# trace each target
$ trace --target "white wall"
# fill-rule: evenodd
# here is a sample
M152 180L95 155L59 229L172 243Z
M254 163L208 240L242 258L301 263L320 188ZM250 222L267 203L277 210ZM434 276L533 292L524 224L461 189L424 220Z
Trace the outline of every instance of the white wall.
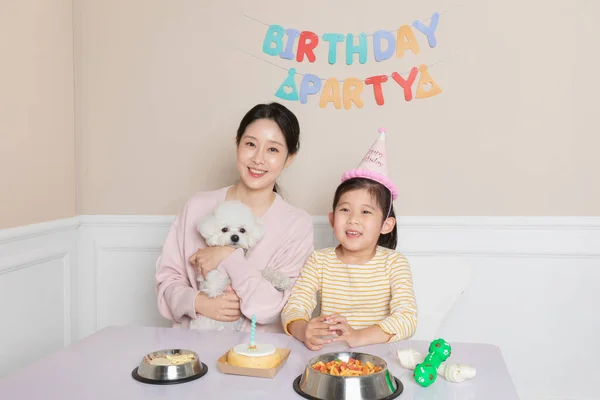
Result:
M440 336L451 342L473 342L492 343L500 347L519 393L523 399L598 399L598 391L592 379L580 379L580 371L597 371L596 362L587 349L600 332L600 319L589 307L600 302L600 218L426 217L399 218L400 251L408 257L413 271L420 316L416 339L429 340ZM0 231L0 353L16 361L14 365L0 365L0 375L19 367L108 325L170 325L156 312L154 286L154 264L173 217L135 216L82 216L47 224ZM316 246L332 245L334 240L325 218L315 217Z
M0 353L2 357L0 364L0 376L26 365L70 343L77 324L74 318L74 310L77 300L74 289L76 284L77 274L76 262L77 244L76 235L77 217L61 220L5 230L0 230Z

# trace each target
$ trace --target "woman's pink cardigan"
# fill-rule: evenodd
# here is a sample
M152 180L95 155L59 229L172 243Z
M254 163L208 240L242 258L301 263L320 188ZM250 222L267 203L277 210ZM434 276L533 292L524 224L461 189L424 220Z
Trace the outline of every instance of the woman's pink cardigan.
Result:
M309 214L292 206L277 195L275 201L261 219L266 226L266 233L259 243L244 257L243 251L238 249L219 265L218 269L228 274L232 281L232 287L240 298L241 310L246 319L243 330L249 330L249 319L255 313L257 321L257 331L283 332L280 320L281 311L289 296L290 290L280 292L261 276L261 270L266 267L273 267L291 278L293 284L298 277L301 269L313 250L313 228L312 219ZM198 249L206 246L196 227L196 219L209 213L225 200L228 187L214 191L201 192L190 199L172 225L164 245L159 267L156 274L156 284L158 308L162 316L173 321L173 327L188 327L190 319L203 317L195 312L194 301L198 293L197 270L190 264L189 259Z

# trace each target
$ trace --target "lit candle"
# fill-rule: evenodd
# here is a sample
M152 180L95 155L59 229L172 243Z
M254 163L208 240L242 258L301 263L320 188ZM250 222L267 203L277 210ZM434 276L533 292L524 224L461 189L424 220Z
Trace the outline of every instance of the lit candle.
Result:
M256 326L256 318L255 314L252 315L251 324L250 344L250 348L254 349L255 348L256 348L255 342Z

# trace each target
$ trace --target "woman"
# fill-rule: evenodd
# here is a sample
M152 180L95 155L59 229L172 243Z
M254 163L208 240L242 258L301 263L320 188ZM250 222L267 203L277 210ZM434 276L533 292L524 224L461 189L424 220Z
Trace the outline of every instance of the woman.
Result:
M242 315L247 316L242 330L249 330L248 316L256 315L257 330L277 332L283 332L280 319L281 311L289 296L290 290L280 292L263 278L260 271L266 267L272 267L283 273L295 282L303 265L313 250L313 227L310 215L288 204L277 193L276 181L283 170L291 164L298 152L300 128L296 117L289 109L277 103L256 105L246 114L240 124L236 135L238 183L215 191L198 193L186 203L182 212L175 220L166 239L156 277L158 308L162 316L173 321L173 327L189 327L190 319L206 317L223 322L233 322ZM265 234L260 243L246 258L242 250L231 247L207 247L196 229L196 219L209 213L226 200L239 200L246 204L266 226ZM233 290L213 299L198 291L197 273L205 274L217 267L231 277Z

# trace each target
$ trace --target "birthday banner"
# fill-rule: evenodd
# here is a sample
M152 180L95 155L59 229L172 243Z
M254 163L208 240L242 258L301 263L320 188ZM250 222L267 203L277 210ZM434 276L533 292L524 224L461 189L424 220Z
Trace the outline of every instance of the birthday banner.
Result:
M437 46L436 32L440 16L437 12L431 16L429 25L417 20L411 26L403 25L395 31L379 30L370 35L361 32L356 38L354 34L326 33L320 36L310 31L299 31L295 29L286 29L279 25L269 25L263 42L262 51L267 55L293 61L313 63L317 61L314 50L320 45L328 46L328 63L333 65L339 62L339 58L343 58L348 66L355 62L357 54L359 64L366 64L369 48L371 48L376 62L382 62L394 57L400 60L408 50L417 56L420 52L420 46L416 36L420 34L422 40L426 38L431 49ZM319 106L324 109L331 102L336 109L356 107L361 109L364 105L362 98L366 86L371 86L377 106L384 106L383 86L391 76L396 88L403 91L406 102L413 100L413 84L418 78L415 99L424 99L440 94L442 90L429 73L427 64L411 67L406 78L396 71L388 75L376 75L361 79L352 77L340 81L333 77L325 79L310 73L298 74L302 76L299 91L296 85L295 77L297 73L295 67L287 69L288 75L275 94L280 99L299 102L306 105L309 96L320 95ZM338 57L338 48L342 46L345 50L343 57ZM296 53L292 52L296 46Z

